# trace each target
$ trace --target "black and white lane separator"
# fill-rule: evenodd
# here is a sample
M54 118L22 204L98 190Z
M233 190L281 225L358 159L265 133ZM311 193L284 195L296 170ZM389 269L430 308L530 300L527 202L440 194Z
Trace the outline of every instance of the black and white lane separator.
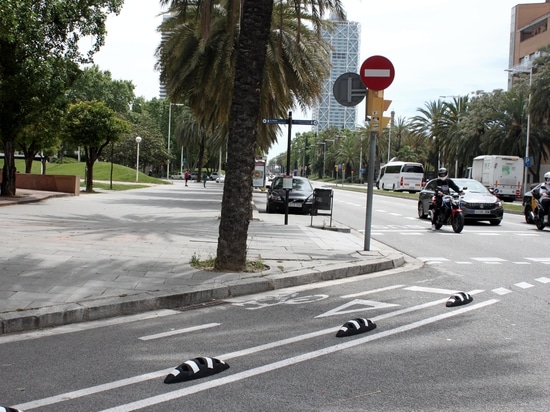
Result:
M367 332L376 328L376 324L368 319L361 318L357 318L349 321L344 324L339 330L336 335L336 337L343 337L356 335L362 333Z
M24 412L20 410L19 409L15 409L10 407L0 406L0 412Z
M164 382L168 384L198 379L219 373L229 368L228 364L222 360L216 358L204 357L198 357L184 362L167 375Z
M464 305L469 303L473 301L473 297L469 294L465 292L459 292L454 294L450 297L446 303L446 307L452 307Z

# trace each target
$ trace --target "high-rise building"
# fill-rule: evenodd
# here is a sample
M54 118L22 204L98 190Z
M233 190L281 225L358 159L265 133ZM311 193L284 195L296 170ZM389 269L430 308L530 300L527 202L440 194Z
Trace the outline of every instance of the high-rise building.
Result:
M318 105L313 108L313 118L318 120L318 131L331 127L344 128L354 130L356 125L357 113L357 107L347 107L343 106L336 101L333 95L333 86L338 77L343 74L349 72L358 73L359 67L360 35L360 24L356 22L344 21L337 20L333 17L332 19L335 24L333 31L325 30L322 33L323 38L331 45L332 49L330 56L331 69L330 76L324 83L322 95Z

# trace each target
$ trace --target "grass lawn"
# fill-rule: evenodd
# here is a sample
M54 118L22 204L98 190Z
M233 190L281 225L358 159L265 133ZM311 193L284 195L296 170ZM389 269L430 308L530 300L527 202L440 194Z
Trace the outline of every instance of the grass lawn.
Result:
M136 177L136 170L125 166L114 164L112 166L112 190L122 190L135 189L141 187L145 187L151 184L171 184L170 182L150 176L141 172L139 174L139 183L135 183ZM51 175L74 175L79 176L82 182L80 186L84 186L85 172L85 162L77 162L73 159L68 159L64 164L50 163L46 163L46 174ZM106 189L110 189L111 175L111 163L107 162L96 162L93 169L94 188ZM39 161L34 161L32 167L31 173L36 174L41 174L41 165ZM23 159L16 159L15 162L17 171L21 172L25 170L25 164ZM0 167L3 167L4 160L0 158Z

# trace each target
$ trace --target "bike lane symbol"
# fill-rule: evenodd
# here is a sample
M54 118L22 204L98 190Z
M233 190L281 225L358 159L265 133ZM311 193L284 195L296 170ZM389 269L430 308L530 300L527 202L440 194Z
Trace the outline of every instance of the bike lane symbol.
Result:
M258 299L254 299L242 302L233 303L233 305L242 307L248 310L255 310L284 304L289 305L305 304L327 299L330 295L323 294L300 296L299 297L297 292L292 294L283 296L268 296Z

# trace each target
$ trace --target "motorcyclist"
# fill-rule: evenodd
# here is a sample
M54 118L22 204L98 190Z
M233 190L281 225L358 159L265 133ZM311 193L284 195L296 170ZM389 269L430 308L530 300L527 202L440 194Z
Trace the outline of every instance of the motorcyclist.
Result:
M546 172L544 175L544 182L541 186L539 191L540 193L540 201L544 211L545 221L549 220L548 219L548 215L550 207L550 172Z
M436 183L436 191L435 196L436 204L432 214L432 230L435 231L436 229L436 223L440 212L444 194L450 194L450 189L452 189L456 192L462 195L463 193L462 189L458 187L458 186L452 179L448 178L448 172L446 168L440 168L438 171L438 177Z

